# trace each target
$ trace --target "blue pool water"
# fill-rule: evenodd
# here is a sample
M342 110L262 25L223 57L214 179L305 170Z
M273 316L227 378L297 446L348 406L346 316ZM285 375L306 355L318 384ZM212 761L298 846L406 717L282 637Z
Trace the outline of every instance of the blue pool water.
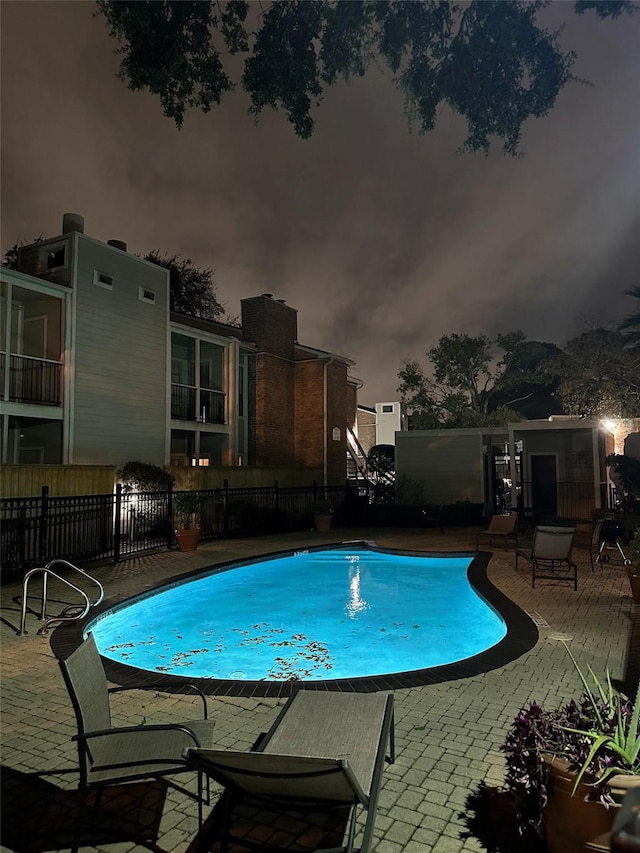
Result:
M497 644L507 634L504 620L471 588L466 575L472 557L418 557L383 553L365 548L343 548L299 553L208 574L178 583L114 609L86 626L85 633L92 632L102 655L136 668L192 677L241 680L320 680L361 677L429 668L469 658Z

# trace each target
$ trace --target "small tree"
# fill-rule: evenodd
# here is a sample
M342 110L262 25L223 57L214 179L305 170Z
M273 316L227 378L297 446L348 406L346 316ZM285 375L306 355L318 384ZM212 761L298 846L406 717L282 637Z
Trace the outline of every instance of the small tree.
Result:
M375 477L379 481L395 482L395 449L394 445L380 444L372 447L367 456L367 468Z
M5 253L1 264L9 269L16 270L18 269L18 256L20 247L27 244L23 239L13 244ZM34 243L43 241L45 239L42 234L30 241Z

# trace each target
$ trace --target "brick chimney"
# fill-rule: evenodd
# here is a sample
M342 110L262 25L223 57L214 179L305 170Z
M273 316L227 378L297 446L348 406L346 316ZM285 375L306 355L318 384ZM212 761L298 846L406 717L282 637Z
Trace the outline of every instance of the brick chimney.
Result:
M281 300L274 299L272 295L266 293L259 296L241 299L241 320L243 340L256 344L259 351L290 360L294 360L294 345L297 339L297 310L290 307Z

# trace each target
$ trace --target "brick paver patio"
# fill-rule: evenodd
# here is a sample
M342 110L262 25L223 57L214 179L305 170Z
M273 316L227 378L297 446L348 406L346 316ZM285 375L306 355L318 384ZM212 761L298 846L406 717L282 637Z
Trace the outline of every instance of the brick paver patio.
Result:
M560 640L567 639L578 662L603 675L606 668L628 691L637 683L640 641L640 607L633 605L624 568L613 562L591 573L587 529L579 531L575 553L579 567L579 589L575 593L570 584L540 581L533 591L527 571L514 572L514 553L496 550L488 568L491 581L539 622L539 641L531 651L504 667L474 677L395 692L397 761L385 770L376 826L375 853L457 853L461 851L516 851L529 849L516 836L508 800L503 791L504 765L499 747L517 710L533 698L548 705L562 703L579 692L579 682ZM37 851L69 850L72 843L77 803L77 753L71 738L75 731L75 720L49 639L37 636L38 619L30 614L27 636L18 637L20 584L2 586L2 850ZM382 546L430 551L474 550L476 529L416 532L349 529L324 534L302 533L205 544L196 553L160 552L113 566L87 567L104 583L108 596L136 592L197 568L246 556L340 540L372 539ZM83 839L85 851L190 851L212 847L197 840L197 811L195 803L161 782L118 787L104 796L100 815ZM283 700L208 697L221 748L248 749L271 724ZM194 712L189 697L137 691L113 696L114 723L123 725L188 719ZM296 820L273 822L263 814L262 838L295 838ZM51 584L49 612L55 613L55 601L69 600L67 594Z

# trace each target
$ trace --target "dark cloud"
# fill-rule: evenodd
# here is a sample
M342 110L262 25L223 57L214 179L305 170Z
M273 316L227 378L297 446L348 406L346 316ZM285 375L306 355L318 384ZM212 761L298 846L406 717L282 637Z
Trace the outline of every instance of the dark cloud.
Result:
M637 282L640 254L640 14L611 22L571 15L568 3L551 4L550 21L569 20L562 40L579 52L576 75L591 79L593 86L573 84L561 93L555 110L546 118L526 125L521 159L454 153L465 137L460 119L443 110L437 131L427 136L408 133L401 101L388 79L378 73L329 91L317 113L317 130L309 141L298 140L282 114L266 114L257 127L247 113L244 95L233 96L207 115L189 114L180 133L161 113L158 101L146 93L130 93L116 77L118 63L105 27L89 2L6 2L2 2L2 245L60 231L62 212L75 211L85 215L87 233L100 239L124 239L132 252L158 249L191 257L197 264L215 268L220 297L232 315L238 314L240 298L268 290L299 309L299 337L304 343L347 353L357 361L356 372L366 383L360 397L364 403L396 398L398 364L405 358L421 358L443 333L523 330L531 337L562 343L588 325L617 320L632 309L623 291Z

